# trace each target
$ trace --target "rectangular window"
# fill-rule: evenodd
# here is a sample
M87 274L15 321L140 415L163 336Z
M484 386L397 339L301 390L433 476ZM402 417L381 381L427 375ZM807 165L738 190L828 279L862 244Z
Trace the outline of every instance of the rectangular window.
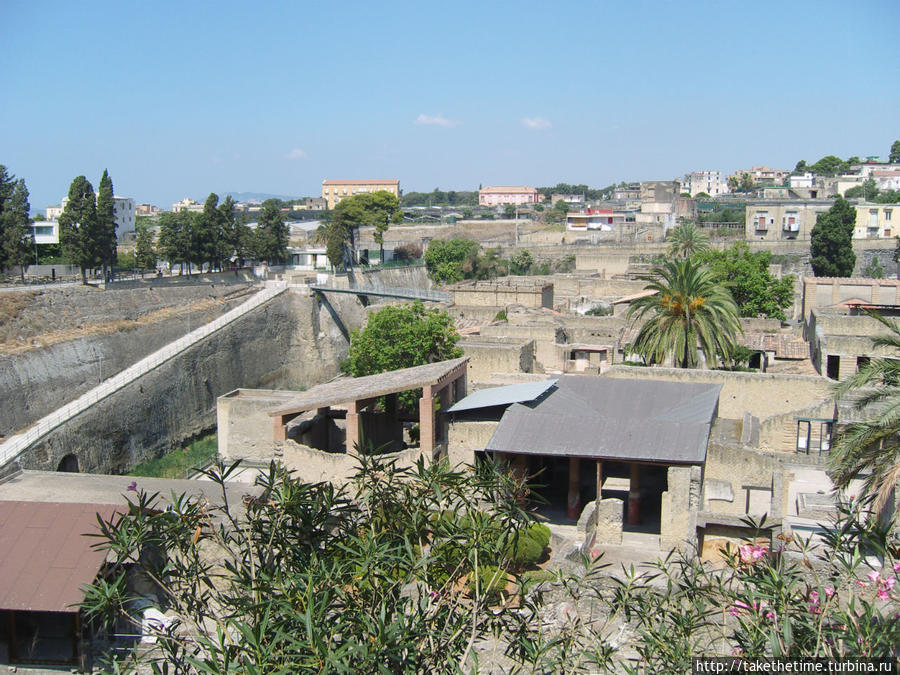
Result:
M885 210L885 219L886 221L890 221L891 220L892 210L888 210Z

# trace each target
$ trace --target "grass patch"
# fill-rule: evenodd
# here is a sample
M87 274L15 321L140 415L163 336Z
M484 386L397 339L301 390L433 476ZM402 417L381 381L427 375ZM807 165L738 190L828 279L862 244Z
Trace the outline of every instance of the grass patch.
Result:
M183 447L172 451L158 458L148 460L137 465L128 475L137 476L182 479L193 469L206 464L215 459L217 455L217 435L214 433L198 439Z

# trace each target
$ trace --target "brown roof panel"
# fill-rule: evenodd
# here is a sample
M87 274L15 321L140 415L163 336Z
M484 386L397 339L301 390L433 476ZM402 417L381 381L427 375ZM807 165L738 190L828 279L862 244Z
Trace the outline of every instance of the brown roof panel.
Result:
M11 501L0 501L0 610L74 612L74 605L83 599L82 585L89 584L94 580L106 557L106 552L94 550L92 546L98 539L84 535L98 531L97 514L106 519L111 519L118 507L110 505Z

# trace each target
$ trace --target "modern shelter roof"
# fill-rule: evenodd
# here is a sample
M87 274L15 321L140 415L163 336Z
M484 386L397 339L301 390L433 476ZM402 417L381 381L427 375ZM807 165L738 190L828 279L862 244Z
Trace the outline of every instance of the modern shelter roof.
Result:
M468 357L454 359L362 377L343 379L319 385L299 394L289 402L280 407L269 412L269 416L289 415L323 407L343 404L353 401L367 399L439 384L457 368L468 361Z
M556 384L557 380L554 379L536 382L530 382L505 386L487 388L477 391L461 400L449 408L447 412L456 412L491 407L535 400L546 392Z
M704 462L710 427L716 415L721 385L579 376L561 376L548 396L526 404L514 403L506 410L486 449L500 452L654 462L673 464L696 464Z
M85 534L98 532L97 514L108 520L116 511L116 506L88 504L6 501L0 501L0 610L63 612L72 613L78 610L73 605L84 600L83 585L92 583L106 558L107 551L93 549L90 545L99 540L86 537Z

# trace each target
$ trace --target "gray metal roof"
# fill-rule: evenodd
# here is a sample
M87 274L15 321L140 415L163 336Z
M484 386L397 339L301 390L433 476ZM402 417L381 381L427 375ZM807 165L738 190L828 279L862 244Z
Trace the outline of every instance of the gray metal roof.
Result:
M721 385L563 375L558 381L556 388L541 400L529 404L515 403L506 410L486 449L501 452L686 464L702 463L705 459L710 426L716 414Z
M457 412L535 400L556 384L557 379L535 382L530 382L505 386L493 387L477 391L464 398L449 408L447 412Z

